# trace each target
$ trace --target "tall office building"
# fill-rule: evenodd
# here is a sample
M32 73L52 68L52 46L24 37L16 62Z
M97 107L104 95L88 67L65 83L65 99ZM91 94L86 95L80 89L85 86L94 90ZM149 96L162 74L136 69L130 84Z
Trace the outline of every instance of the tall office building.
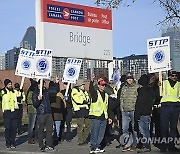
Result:
M176 28L171 27L171 28L166 29L162 31L162 37L169 36L170 36L170 51L171 65L172 69L180 72L180 27Z
M0 52L0 70L5 70L5 52Z
M12 49L7 51L7 53L5 55L5 69L8 70L12 70L16 69L16 67L17 63L20 50L20 48L15 47Z
M148 60L147 55L136 55L134 54L126 57L120 58L114 58L113 63L114 61L114 69L115 69L119 68L120 70L120 74L122 75L127 73L130 72L133 74L136 79L139 79L140 76L144 74L148 73Z
M34 27L29 27L26 32L21 42L20 43L20 47L15 47L12 49L7 51L7 53L5 55L5 69L10 70L16 69L16 67L17 63L20 50L20 48L23 48L31 50L35 50L36 40L36 32Z
M29 27L26 31L26 32L21 42L20 43L20 47L27 49L32 50L34 51L36 46L36 32L35 27Z

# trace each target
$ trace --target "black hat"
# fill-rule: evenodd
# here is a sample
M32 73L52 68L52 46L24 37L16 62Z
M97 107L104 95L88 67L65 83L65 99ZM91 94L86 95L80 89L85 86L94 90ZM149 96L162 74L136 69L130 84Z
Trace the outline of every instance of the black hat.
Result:
M18 88L16 89L20 88L20 84L19 83L15 83L14 86L14 88Z
M145 86L149 85L149 79L148 75L144 74L143 74L138 81L139 84L143 86Z
M126 75L122 75L120 79L121 82L125 82L126 80Z
M8 79L5 79L4 81L4 85L5 87L10 83L12 83L12 81Z
M126 75L126 80L129 79L134 79L134 78L132 74L133 73L128 72Z
M173 75L171 74L177 74L177 72L173 70L169 70L168 73L168 77L171 76Z

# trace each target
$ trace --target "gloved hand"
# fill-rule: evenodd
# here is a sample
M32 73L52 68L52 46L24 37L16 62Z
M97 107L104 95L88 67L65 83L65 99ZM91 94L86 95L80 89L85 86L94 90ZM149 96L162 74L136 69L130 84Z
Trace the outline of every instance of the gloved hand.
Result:
M64 98L67 102L68 99L68 96L64 96Z
M83 104L87 104L89 103L85 100L84 99Z

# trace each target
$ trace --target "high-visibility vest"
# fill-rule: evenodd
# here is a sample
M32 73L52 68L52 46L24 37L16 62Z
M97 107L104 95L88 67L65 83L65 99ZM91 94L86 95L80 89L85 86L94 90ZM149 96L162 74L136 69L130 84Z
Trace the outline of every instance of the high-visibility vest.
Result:
M14 92L10 91L7 89L1 91L2 97L2 110L3 112L7 110L11 110L11 112L16 111L14 110L20 108L18 106L16 94Z
M105 93L105 100L103 101L102 97L99 91L97 91L97 96L98 94L97 101L90 104L90 110L89 115L90 115L94 116L99 117L104 113L106 119L108 119L108 115L107 111L108 105L108 94Z
M173 86L175 87L171 87L171 86L168 80L164 80L163 83L162 97L161 102L180 102L180 82L178 82Z
M88 105L90 102L89 95L85 90L83 93L83 91L79 89L73 88L71 94L73 109L75 111L77 111L81 109L82 108L84 108L89 109ZM88 102L87 104L83 104L84 101Z
M25 102L25 93L20 91L21 90L18 90L14 89L14 91L16 95L17 99L18 97L22 97L21 101L19 102L18 103L18 104L22 104L22 102Z

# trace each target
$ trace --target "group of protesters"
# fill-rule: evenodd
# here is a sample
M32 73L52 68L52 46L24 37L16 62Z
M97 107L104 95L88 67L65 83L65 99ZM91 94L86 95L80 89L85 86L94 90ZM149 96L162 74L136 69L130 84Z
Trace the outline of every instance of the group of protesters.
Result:
M130 72L121 76L121 83L119 87L109 80L102 74L95 76L95 74L91 74L89 88L87 88L87 84L83 80L79 80L74 84L62 83L64 88L60 91L60 85L58 76L54 81L50 81L47 88L47 81L30 79L30 86L25 94L19 83L15 83L13 88L12 82L9 78L4 80L4 87L0 92L5 132L6 148L11 149L16 148L16 141L15 143L16 134L21 135L23 132L22 127L23 107L23 103L27 105L28 123L28 143L31 144L38 142L39 146L41 152L50 151L54 151L56 145L65 139L67 142L71 142L72 138L71 134L72 134L71 122L73 117L76 118L77 127L78 145L80 146L87 145L90 141L90 153L101 153L105 152L105 147L112 143L106 139L112 134L112 128L117 128L119 138L117 139L119 143L118 147L122 147L122 152L135 151L139 153L147 152L151 152L151 144L153 144L163 152L178 152L180 151L176 146L176 142L179 137L179 134L177 126L179 118L180 104L180 83L178 79L176 71L170 70L168 73L168 79L165 79L161 84L156 74L143 74L137 81ZM40 94L40 87L42 81L42 94ZM159 90L162 85L162 96ZM153 137L154 139L158 142L152 142ZM44 132L46 134L44 140Z

